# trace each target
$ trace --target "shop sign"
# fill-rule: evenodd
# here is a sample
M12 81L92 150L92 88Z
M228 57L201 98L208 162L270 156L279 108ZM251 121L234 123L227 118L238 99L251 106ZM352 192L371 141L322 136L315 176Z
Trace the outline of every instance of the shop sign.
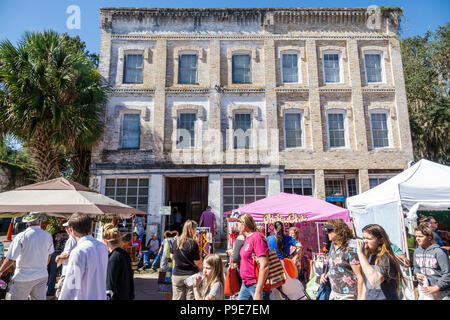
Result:
M264 217L264 222L270 224L279 221L283 223L299 223L304 222L309 220L305 214L296 214L292 213L287 216L282 216L279 214L265 214Z
M160 206L158 213L158 215L171 215L171 206Z
M335 195L331 196L326 196L326 201L329 202L345 202L346 198L345 196L341 195Z

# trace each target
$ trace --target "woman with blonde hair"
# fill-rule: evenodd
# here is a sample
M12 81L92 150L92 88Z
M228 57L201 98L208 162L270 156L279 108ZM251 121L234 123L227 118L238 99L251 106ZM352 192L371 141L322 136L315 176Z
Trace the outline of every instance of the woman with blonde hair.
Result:
M194 280L193 289L195 297L195 300L224 300L224 270L223 263L219 255L215 254L211 254L206 257L203 262L203 276L197 275Z
M351 300L362 299L362 294L363 278L361 272L361 268L357 253L356 246L350 246L349 243L353 237L353 233L347 224L341 219L332 219L327 221L324 227L327 233L329 239L333 244L333 248L330 252L327 259L328 267L328 272L321 275L320 283L324 283L330 280L331 291L329 300Z
M376 224L371 224L366 226L362 230L363 240L357 239L357 252L360 261L364 279L364 283L362 291L362 296L367 300L399 300L398 293L400 282L403 282L403 276L400 265L405 265L403 261L394 253L391 247L391 243L387 234L381 226Z
M134 284L133 271L131 265L131 260L127 252L120 247L121 235L118 229L111 223L106 225L103 230L103 240L107 247L109 253L108 260L106 284L107 294L111 300L131 300L135 298L134 289Z
M174 266L173 270L172 279L173 300L194 300L194 293L191 286L186 285L185 281L186 279L202 270L203 265L200 259L200 254L197 242L194 240L198 223L192 220L186 220L182 229L182 233L173 244L171 251L171 258L174 262Z
M269 270L269 260L268 262L269 249L267 241L262 233L257 229L256 224L253 218L250 214L242 214L237 219L239 232L243 233L246 238L243 246L240 251L241 260L240 263L240 274L242 281L241 289L238 296L238 300L270 300L270 291L262 291L267 278ZM256 277L254 266L253 256L255 256L259 264L259 278Z

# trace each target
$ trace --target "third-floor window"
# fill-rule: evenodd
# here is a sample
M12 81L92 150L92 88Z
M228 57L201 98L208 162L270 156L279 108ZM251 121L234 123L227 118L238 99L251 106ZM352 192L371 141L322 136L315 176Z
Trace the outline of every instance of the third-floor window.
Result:
M382 82L382 73L381 58L381 54L377 53L366 53L364 56L365 65L366 77L368 83L378 83Z
M196 84L197 82L197 55L195 54L182 54L179 58L179 73L178 82L181 84Z
M340 64L339 53L324 53L323 56L323 61L324 77L325 83L339 83L341 82L340 75Z
M251 83L251 74L250 61L251 63L250 55L246 54L237 54L232 56L232 82L235 83Z
M282 54L282 71L283 83L298 83L298 55L294 53L285 53L287 54Z
M127 54L125 57L124 74L124 78L123 82L126 83L142 83L143 81L143 58L142 54Z

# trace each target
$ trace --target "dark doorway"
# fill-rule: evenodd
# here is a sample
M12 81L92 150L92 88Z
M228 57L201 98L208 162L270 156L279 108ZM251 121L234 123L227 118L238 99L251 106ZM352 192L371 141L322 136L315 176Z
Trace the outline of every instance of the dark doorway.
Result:
M191 177L187 178L179 177L166 177L166 205L169 205L173 208L177 208L180 212L182 216L182 222L183 222L189 219L199 222L201 214L205 209L208 204L208 177ZM178 229L176 225L176 211L172 209L172 215L166 219L166 230L174 230Z

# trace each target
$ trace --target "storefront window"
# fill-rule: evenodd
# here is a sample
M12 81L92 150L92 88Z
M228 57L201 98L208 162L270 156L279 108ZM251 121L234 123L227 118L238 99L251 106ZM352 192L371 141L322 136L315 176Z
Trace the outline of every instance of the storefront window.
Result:
M283 191L286 193L290 193L294 194L312 196L313 194L313 189L312 178L308 178L295 177L291 178L284 178L283 181Z
M233 210L238 208L242 206L264 198L266 197L266 178L249 177L241 178L228 177L223 179L223 211L225 212Z

